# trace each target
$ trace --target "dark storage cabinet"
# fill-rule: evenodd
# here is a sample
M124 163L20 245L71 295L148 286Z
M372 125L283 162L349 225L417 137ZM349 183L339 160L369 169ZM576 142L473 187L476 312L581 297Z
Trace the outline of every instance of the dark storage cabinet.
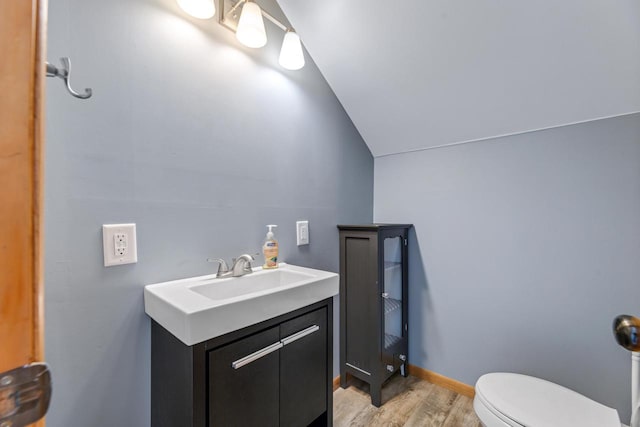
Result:
M174 427L255 426L265 427L288 426L332 426L332 367L329 362L332 358L332 298L307 307L193 346L185 345L154 321L152 325L152 426L157 427Z
M277 427L279 423L279 357L277 349L240 367L234 368L232 364L246 356L260 351L279 341L279 328L276 326L208 352L209 426L254 426Z
M381 386L397 369L406 377L408 345L408 231L412 226L407 224L370 224L366 225L339 225L340 241L340 369L341 387L347 387L347 373L369 383L372 405L381 406Z

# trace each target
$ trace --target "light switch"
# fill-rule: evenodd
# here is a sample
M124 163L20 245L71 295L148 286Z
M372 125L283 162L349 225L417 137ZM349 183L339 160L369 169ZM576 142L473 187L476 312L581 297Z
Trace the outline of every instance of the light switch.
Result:
M297 234L296 232L297 238L297 246L306 245L310 244L309 231L309 225L308 221L297 221L296 224Z

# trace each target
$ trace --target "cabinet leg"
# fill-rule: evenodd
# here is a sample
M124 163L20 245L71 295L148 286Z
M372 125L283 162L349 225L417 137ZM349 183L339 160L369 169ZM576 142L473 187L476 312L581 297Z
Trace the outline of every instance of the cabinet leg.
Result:
M379 407L381 406L381 385L375 385L371 384L370 387L370 392L372 405Z
M400 367L400 372L403 377L408 377L408 371L406 367L406 363L403 363Z
M341 370L340 375L340 387L344 389L347 388L347 375L345 371L343 370Z

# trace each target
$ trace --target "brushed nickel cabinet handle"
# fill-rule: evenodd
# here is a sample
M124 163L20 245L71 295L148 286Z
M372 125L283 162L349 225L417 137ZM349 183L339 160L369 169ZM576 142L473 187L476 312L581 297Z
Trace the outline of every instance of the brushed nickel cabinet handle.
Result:
M319 330L320 329L318 325L313 325L303 330L282 339L281 342L283 345L287 345L295 341L313 333Z
M235 361L231 364L234 369L238 369L259 359L269 354L278 350L284 346L281 342L278 342L259 350L244 357Z

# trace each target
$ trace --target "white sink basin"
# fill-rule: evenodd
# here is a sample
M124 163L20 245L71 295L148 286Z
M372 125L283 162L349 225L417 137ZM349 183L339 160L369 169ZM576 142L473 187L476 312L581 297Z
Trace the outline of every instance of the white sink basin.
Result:
M278 269L266 270L255 268L253 273L241 277L219 279L212 275L191 278L149 285L145 286L144 292L145 310L148 315L187 345L192 345L271 318L328 298L338 294L339 276L335 273L280 263Z
M286 269L269 270L259 271L263 274L252 274L243 276L234 280L228 279L210 281L205 284L200 284L190 287L191 290L209 298L213 300L223 300L263 291L265 290L274 289L300 282L304 280L314 279L314 275Z

